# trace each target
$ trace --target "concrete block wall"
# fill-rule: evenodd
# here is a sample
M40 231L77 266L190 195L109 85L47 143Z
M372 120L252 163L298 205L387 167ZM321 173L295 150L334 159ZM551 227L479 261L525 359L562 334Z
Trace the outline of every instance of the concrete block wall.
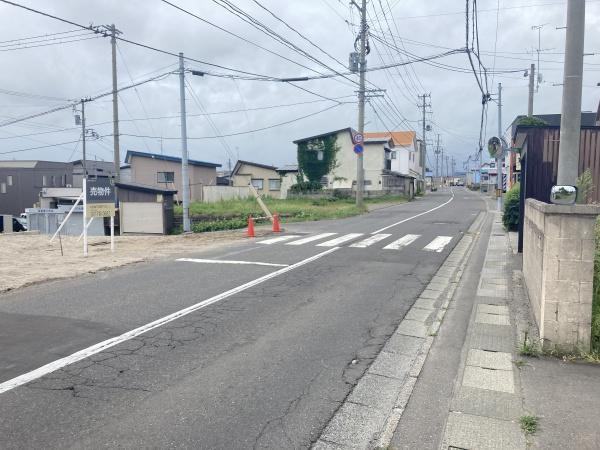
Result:
M568 350L578 349L588 351L590 346L592 303L593 269L594 265L596 216L600 213L600 207L595 205L556 205L548 204L532 199L526 199L524 225L523 270L524 276L534 315L545 346Z

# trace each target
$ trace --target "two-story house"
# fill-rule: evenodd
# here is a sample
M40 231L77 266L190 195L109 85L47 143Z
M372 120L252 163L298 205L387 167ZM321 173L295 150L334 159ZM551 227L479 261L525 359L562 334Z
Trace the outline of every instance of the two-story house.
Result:
M149 153L129 150L126 155L125 162L129 167L121 168L121 178L126 181L159 188L176 190L181 195L182 191L181 170L181 158L167 155ZM217 174L216 170L221 164L188 159L188 166L190 201L202 201L203 186L212 186L216 185Z
M393 136L388 133L365 133L363 147L363 157L364 191L391 191L414 192L413 188L407 187L407 181L414 176L407 171L404 175L395 169L397 154ZM335 142L336 151L334 164L329 172L321 181L324 187L331 189L355 189L357 170L357 156L354 150L354 137L357 132L351 127L300 139L293 142L298 146L298 152L306 151L314 153L313 159L319 159L319 147L324 141ZM401 141L402 145L406 141Z

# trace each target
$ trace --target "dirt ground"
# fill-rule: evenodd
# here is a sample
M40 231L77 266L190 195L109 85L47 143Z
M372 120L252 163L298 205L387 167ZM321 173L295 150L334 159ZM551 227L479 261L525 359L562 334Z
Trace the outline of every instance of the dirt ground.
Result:
M83 243L72 236L62 236L62 252L58 237L50 244L50 236L37 234L19 233L4 235L0 233L0 293L42 281L71 277L87 273L92 273L132 263L218 247L234 241L246 239L244 230L170 236L115 236L115 253L110 252L110 237L90 237L88 255L83 257ZM267 230L256 229L257 236L268 234Z

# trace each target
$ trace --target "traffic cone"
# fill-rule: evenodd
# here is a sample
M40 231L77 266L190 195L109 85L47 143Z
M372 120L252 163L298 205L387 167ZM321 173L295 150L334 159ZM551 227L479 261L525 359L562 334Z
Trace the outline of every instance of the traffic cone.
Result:
M254 226L254 221L252 217L250 216L249 215L248 220L247 237L255 237Z
M273 232L280 232L278 214L274 214L273 217Z

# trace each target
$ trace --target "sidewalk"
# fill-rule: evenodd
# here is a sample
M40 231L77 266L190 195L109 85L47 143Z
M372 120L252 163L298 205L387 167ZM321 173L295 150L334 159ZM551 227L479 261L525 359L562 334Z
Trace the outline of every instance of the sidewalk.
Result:
M532 448L555 449L600 449L600 365L570 362L551 357L527 358L518 354L525 330L535 339L535 325L531 318L528 301L522 281L521 256L514 253L509 236L502 227L500 214L494 211L487 214L486 224L482 229L479 242L475 245L450 303L445 317L389 444L388 449L521 449ZM524 432L519 421L530 420L530 433Z

